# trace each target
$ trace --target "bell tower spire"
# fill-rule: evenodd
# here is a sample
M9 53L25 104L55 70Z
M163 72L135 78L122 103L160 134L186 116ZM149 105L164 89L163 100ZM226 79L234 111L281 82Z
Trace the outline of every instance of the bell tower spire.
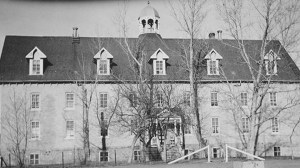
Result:
M150 5L150 1L147 2L148 5L141 11L138 19L139 23L139 26L140 34L151 33L155 33L159 34L159 26L160 22L159 21L160 17L156 9L154 8Z

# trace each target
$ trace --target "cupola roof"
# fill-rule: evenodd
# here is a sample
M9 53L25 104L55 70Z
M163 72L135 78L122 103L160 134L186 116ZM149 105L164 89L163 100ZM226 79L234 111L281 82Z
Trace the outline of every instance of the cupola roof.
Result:
M142 10L140 13L139 18L149 16L153 16L159 18L160 18L160 17L156 9L151 6L149 2L148 1L148 5L143 9Z

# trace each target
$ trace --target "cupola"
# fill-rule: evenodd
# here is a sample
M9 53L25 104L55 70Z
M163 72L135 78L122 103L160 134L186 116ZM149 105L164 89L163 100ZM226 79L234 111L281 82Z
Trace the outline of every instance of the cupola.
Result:
M139 23L139 26L140 34L149 33L159 33L159 19L160 17L156 9L155 9L151 6L149 1L148 0L148 5L141 11L138 19Z

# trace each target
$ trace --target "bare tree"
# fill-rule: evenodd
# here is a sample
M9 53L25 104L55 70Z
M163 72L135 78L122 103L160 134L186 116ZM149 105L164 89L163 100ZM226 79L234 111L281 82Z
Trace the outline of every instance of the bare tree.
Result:
M245 1L229 0L231 1L223 1L220 7L221 15L228 28L228 31L235 40L237 44L226 44L238 50L241 57L251 76L252 85L251 86L251 102L249 118L250 124L249 142L247 144L247 149L249 153L256 154L259 136L260 134L264 116L266 113L266 108L264 108L264 100L269 91L272 80L276 73L273 73L276 66L276 62L278 58L269 59L268 65L266 65L265 56L268 55L269 48L276 48L274 53L279 56L286 53L285 48L294 45L299 37L299 32L296 28L299 20L299 1L266 0L262 1L257 1L253 0ZM259 45L249 47L250 44L244 39L249 36L249 32L253 33L257 33L261 40ZM256 16L254 21L246 17L246 12L250 12L246 8L248 9L252 7L251 13ZM266 67L273 72L265 76ZM277 40L281 40L281 45Z
M26 159L28 148L28 142L30 138L30 123L31 117L29 109L29 105L26 92L22 94L17 94L16 90L13 89L8 101L9 101L5 106L5 110L2 116L2 121L1 119L2 127L2 138L6 140L4 141L9 143L5 144L9 153L12 154L13 158L19 167L26 167Z
M206 16L206 13L204 9L207 0L179 0L174 3L174 1L169 1L169 2L173 16L179 25L181 29L187 35L189 43L181 45L183 51L181 55L184 61L184 65L189 73L190 88L191 94L191 110L194 116L196 124L195 130L200 147L206 146L206 142L203 136L203 131L201 125L200 113L199 108L198 101L199 103L198 96L198 86L200 73L202 68L201 66L202 60L200 56L207 51L208 45L203 41L197 40L199 37L200 30L202 23Z

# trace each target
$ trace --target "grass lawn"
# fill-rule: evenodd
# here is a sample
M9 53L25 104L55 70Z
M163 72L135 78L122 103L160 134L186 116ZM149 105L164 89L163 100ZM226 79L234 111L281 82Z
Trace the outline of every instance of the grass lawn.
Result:
M146 163L148 164L134 164L130 165L112 166L106 166L104 167L124 168L231 168L233 167L233 163L232 161L227 163L220 161L209 163L206 162L202 160L203 161L190 161L182 162L170 165L160 162L155 162L152 164ZM299 159L295 160L283 160L267 159L265 162L265 168L300 168L300 161Z

